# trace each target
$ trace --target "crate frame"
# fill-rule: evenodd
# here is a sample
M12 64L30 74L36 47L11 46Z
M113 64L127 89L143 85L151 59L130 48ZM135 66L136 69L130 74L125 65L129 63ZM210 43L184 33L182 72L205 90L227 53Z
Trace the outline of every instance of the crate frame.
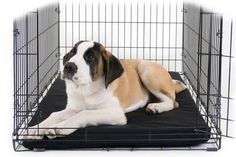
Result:
M106 16L107 4L105 4L105 21L95 21L79 20L77 21L73 19L73 2L72 4L72 21L64 20L60 20L61 12L61 8L67 9L67 5L57 4L51 5L45 9L37 9L36 11L28 13L22 18L16 19L14 23L13 33L14 39L14 117L13 146L15 151L20 151L22 146L22 140L21 138L22 132L28 129L27 125L37 109L39 104L56 78L60 73L60 64L62 57L62 49L66 52L73 46L74 42L73 32L74 28L74 23L85 23L85 30L87 23L98 24L98 31L100 31L100 24L104 22L105 30L109 24L113 28L113 23L118 23L118 26L122 24L126 29L125 24L129 22L131 31L132 24L142 25L145 32L145 26L149 24L150 28L149 34L151 34L151 25L162 24L162 40L164 37L164 24L169 25L169 44L166 48L163 43L161 47L145 46L144 39L142 47L137 45L133 47L131 43L132 38L130 38L130 45L126 45L126 41L122 46L107 45L107 39L105 34L105 46L112 50L117 49L119 54L120 49L124 50L143 49L142 59L146 59L144 53L145 49L149 49L149 57L152 48L157 50L159 47L162 51L162 58L158 60L157 58L153 61L166 61L163 57L164 49L168 49L168 56L167 60L169 68L169 61L174 61L176 71L176 62L181 61L181 69L179 72L184 80L202 115L211 128L211 139L202 147L170 148L155 148L155 150L204 150L213 151L220 149L222 136L231 137L228 133L228 122L232 121L229 116L231 75L232 43L232 34L233 24L231 21L230 51L230 55L222 55L223 27L223 19L222 15L206 10L199 6L194 6L190 4L183 4L182 11L182 22L177 22L177 14L175 22L168 21L164 23L164 12L163 15L163 22L151 21L151 10L149 21L145 19L145 12L146 4L131 4L129 10L131 10L131 18L133 13L132 9L137 7L137 15L139 7L143 7L144 11L143 21L139 21L137 16L137 21L125 21L125 12L128 8L126 4L122 5L118 3L118 8L124 6L124 21L112 21L107 21ZM229 57L229 66L228 95L222 98L221 88L222 68L222 57ZM170 47L170 28L172 23L175 27L177 32L177 27L182 26L182 43L181 47L176 46ZM67 34L65 37L65 45L61 45L61 25L65 24L65 33L66 35L68 22L72 24L72 45L67 44ZM221 99L227 99L227 119L221 117ZM51 45L42 41L41 36L46 35L45 40L50 36L50 31L54 31L53 38L54 50ZM176 50L180 48L182 57L181 59L177 59L175 53L175 59L170 59L170 49ZM222 119L227 121L226 133L222 135L221 124ZM188 46L192 44L189 39L197 39L194 44L194 48L198 51L189 51ZM40 67L54 61L52 66L46 72ZM45 16L49 17L45 20L56 20L51 25L44 21ZM32 65L31 56L37 62L33 64L35 69L32 73ZM42 51L44 46L53 51ZM208 61L206 66L203 60L206 55ZM197 20L198 26L196 30L193 26ZM209 35L204 34L205 29L209 29ZM198 124L196 120L196 132L202 131L198 129ZM188 64L190 58L195 66ZM100 2L97 6L100 17ZM212 68L212 64L217 65L216 69ZM207 42L208 50L204 47ZM201 86L205 83L207 88ZM191 16L191 10L195 10ZM177 34L174 41L177 42ZM210 18L210 24L209 22L206 18ZM47 58L53 57L50 61ZM137 148L130 148L131 151ZM177 13L177 3L176 5L176 15ZM44 55L49 55L43 59ZM86 2L84 7L87 8ZM31 77L36 74L35 78ZM113 11L113 3L111 5ZM96 5L92 5L92 9ZM65 11L65 19L66 15L67 11ZM98 41L100 43L100 35ZM24 87L23 91L20 87ZM214 92L212 88L216 88ZM197 71L195 74L193 71ZM32 83L34 88L32 89Z

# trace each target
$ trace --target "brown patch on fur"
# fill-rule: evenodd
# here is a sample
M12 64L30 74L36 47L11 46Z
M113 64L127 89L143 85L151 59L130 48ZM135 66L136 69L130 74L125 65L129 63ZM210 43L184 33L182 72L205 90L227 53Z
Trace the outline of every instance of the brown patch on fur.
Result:
M102 53L100 53L105 60L108 61L109 59L112 55L110 52L105 49L105 47L101 46L100 47L100 52Z
M123 74L109 84L108 89L113 92L113 95L117 97L119 101L121 106L124 110L140 101L144 100L149 97L150 92L160 92L166 95L171 99L172 99L174 104L175 108L179 106L175 99L175 90L173 82L167 70L163 68L160 64L145 61L135 60L119 60L124 70ZM107 62L109 62L109 60L112 56L111 52L106 51L102 45L101 47L101 55L103 59ZM104 69L104 62L99 61L98 68L100 72L97 78L102 74L102 69Z
M125 109L138 102L141 100L143 100L148 97L149 94L147 90L140 79L137 69L137 67L140 61L136 60L120 60L122 65L124 69L124 73L110 85L108 89L113 91L113 93L119 100L122 108Z
M143 75L147 75L142 77L146 77L147 78L142 78L142 80L147 88L151 91L160 92L164 94L170 98L173 101L175 109L176 108L180 107L179 106L178 102L176 102L176 90L173 82L171 77L166 69L161 66L160 64L143 61L141 65L140 63L139 69L138 69L141 76Z
M106 88L114 81L122 75L124 71L123 67L119 59L114 56L108 51L104 50L106 49L102 47L100 48L102 53L101 53L103 57L104 63L104 70L105 82L105 86Z
M163 68L160 64L145 61L133 60L121 60L122 65L124 69L124 71L123 75L113 82L109 89L113 91L114 95L117 96L120 102L122 108L125 109L144 99L149 96L149 91L152 92L160 92L166 95L171 99L172 99L175 107L176 109L179 105L175 100L175 91L172 80L167 70Z
M109 84L113 82L113 81L121 76L123 72L123 68L119 60L108 51L100 44L99 43L98 51L99 52L95 54L97 59L97 64L92 67L91 69L92 80L95 81L100 77L103 75L105 76L105 87L107 88Z
M104 73L103 70L104 66L101 54L100 52L97 56L98 60L98 64L96 66L95 64L94 70L92 76L92 80L95 81L99 79Z
M142 80L147 88L149 88L154 91L161 92L165 94L173 100L175 100L175 91L173 87L173 84L172 79L167 70L163 68L160 64L144 61L139 65L138 71L139 69L139 72L140 76L141 74ZM144 77L146 78L143 78Z
M105 46L100 45L99 49L99 53L96 54L96 56L98 60L98 64L96 66L95 64L94 71L91 73L93 73L92 76L92 80L95 81L101 77L103 74L104 76L104 63L103 58L107 60L108 60L111 55L111 53L107 51L106 50L104 47Z

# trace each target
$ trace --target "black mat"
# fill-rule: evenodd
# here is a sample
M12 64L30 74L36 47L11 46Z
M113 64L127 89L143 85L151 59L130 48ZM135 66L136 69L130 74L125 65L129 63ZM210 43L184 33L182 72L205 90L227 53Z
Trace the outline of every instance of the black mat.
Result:
M24 140L23 145L27 148L31 149L35 148L56 149L66 149L85 148L130 147L164 147L187 146L193 146L208 141L210 136L209 133L210 129L201 116L188 90L186 90L176 95L178 100L180 107L171 111L156 115L147 115L144 108L126 114L128 122L128 124L124 126L115 126L107 125L95 126L79 129L71 135L64 137L53 139L49 139L46 137L41 140ZM39 117L34 116L29 125L34 125L48 117L53 112L63 110L66 106L65 82L57 78L47 94L40 104L37 113L34 115L39 115ZM171 71L172 78L182 80L179 74ZM196 124L201 131L196 131Z

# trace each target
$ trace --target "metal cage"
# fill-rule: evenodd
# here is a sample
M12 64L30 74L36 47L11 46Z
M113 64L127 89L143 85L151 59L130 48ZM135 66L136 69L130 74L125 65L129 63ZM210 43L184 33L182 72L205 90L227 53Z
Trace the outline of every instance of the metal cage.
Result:
M228 129L232 121L230 118L230 105L232 101L231 91L230 87L232 83L231 68L233 32L233 23L229 23L228 36L223 37L224 28L223 30L224 23L222 15L213 12L200 7L189 4L175 3L161 3L153 2L141 4L137 3L94 3L81 2L77 3L66 3L54 4L28 13L20 18L15 19L13 31L14 41L14 121L13 143L15 150L21 150L22 142L21 134L27 130L28 123L37 110L38 105L46 94L52 83L60 72L60 63L63 56L78 40L94 40L103 43L116 57L124 59L143 59L155 62L159 62L170 71L175 71L180 73L193 97L201 114L211 129L210 135L210 139L207 143L197 147L187 147L183 149L198 149L217 150L221 148L222 131L224 136L231 136ZM227 85L222 92L222 78ZM201 131L198 127L198 120L196 120L196 132ZM227 40L227 46L224 46L224 40ZM220 126L222 121L225 123L224 127ZM225 74L222 69L229 71ZM227 49L227 54L223 51ZM222 108L224 108L223 113L222 117ZM227 58L225 62L223 58Z
M39 103L43 97L54 77L58 74L59 70L59 26L58 5L52 5L26 14L26 15L14 21L14 53L13 51L14 59L14 131L13 133L14 149L17 150L21 144L21 140L19 140L19 137L23 132L32 117L37 109Z

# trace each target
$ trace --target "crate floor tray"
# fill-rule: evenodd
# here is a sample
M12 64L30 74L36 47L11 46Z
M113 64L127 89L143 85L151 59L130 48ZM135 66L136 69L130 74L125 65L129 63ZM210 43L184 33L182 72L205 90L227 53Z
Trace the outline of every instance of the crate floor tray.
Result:
M156 115L149 115L145 112L145 108L139 109L137 111L131 112L126 114L128 122L127 125L121 126L102 125L98 126L92 126L79 129L69 136L52 139L45 138L41 140L23 140L23 146L30 149L36 148L55 149L65 149L88 148L100 148L129 147L127 148L136 147L175 147L192 146L207 142L210 137L210 129L205 122L199 112L188 90L186 90L176 95L178 100L180 107L171 111ZM48 117L53 112L63 110L66 106L65 82L57 78L39 106L35 115L39 115L38 117L34 116L30 122L30 125L34 125ZM182 80L179 74L174 72L170 72L172 78ZM200 131L197 131L197 124Z

